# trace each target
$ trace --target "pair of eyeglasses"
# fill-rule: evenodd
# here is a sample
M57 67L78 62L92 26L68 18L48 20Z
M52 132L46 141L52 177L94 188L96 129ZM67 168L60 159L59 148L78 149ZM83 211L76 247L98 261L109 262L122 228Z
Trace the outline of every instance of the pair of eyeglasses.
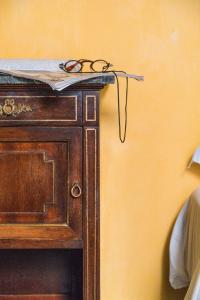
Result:
M93 72L105 72L113 65L108 62L104 60L100 59L93 61L85 59L81 59L79 60L71 60L64 63L59 64L59 67L63 70L68 73L76 73L83 72L83 68L86 63L89 64L90 70ZM88 73L87 71L86 73Z
M111 73L115 76L117 85L117 98L118 112L119 138L122 143L124 143L126 139L127 123L127 117L128 95L128 76L126 76L126 92L125 101L124 112L125 116L124 123L124 131L122 135L121 117L120 96L119 81L117 72L124 73L122 74L127 75L127 73L123 71L109 70L109 68L113 66L113 65L108 62L104 60L100 59L94 61L86 59L80 59L78 60L70 60L64 63L59 64L59 68L66 72L67 73ZM85 64L89 64L90 70L89 72L83 71L83 68Z

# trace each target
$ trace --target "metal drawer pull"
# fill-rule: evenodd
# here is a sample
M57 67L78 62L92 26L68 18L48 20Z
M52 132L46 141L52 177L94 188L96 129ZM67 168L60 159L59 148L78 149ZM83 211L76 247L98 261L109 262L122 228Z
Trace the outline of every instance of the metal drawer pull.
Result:
M80 197L82 192L81 188L78 183L74 183L74 184L71 189L71 196L75 198L76 198Z
M26 105L22 103L15 104L15 100L13 99L5 99L5 102L2 106L0 103L0 116L1 116L5 115L10 116L10 115L15 117L16 115L21 113L24 112L28 112L32 111L32 109L30 105Z

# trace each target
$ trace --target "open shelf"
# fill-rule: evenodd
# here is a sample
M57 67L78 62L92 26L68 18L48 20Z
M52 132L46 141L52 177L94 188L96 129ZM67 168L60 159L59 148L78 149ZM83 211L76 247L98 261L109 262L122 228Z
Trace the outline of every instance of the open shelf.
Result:
M82 300L83 271L82 250L78 249L27 249L19 250L21 249L4 250L0 249L0 300L78 300Z

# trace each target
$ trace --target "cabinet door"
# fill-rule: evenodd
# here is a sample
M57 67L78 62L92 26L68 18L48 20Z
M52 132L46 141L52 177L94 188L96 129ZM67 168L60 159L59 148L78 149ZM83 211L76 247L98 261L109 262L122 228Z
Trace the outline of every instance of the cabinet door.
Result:
M27 240L32 241L60 241L57 246L66 245L66 241L81 240L82 228L82 203L81 199L82 189L82 129L78 128L54 127L50 128L46 127L20 127L16 128L8 127L0 128L0 246L5 245L7 240L15 241L15 246L20 245L19 241ZM51 243L51 247L55 247L56 244Z

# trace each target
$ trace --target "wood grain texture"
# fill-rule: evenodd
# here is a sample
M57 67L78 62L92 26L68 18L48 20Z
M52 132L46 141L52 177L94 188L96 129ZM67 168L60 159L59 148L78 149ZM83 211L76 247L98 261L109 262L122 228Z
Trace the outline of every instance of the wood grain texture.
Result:
M13 239L3 238L5 239L0 239L0 249L64 249L82 249L83 247L83 241L79 239L64 239L60 240L56 239L55 240L51 239L38 238L34 239L24 238L17 239Z
M84 130L84 163L85 161L84 170L84 187L85 191L84 204L84 300L100 300L100 267L99 244L99 240L100 236L99 227L99 145L98 128L92 127L85 127Z
M38 84L17 84L10 85L0 84L0 106L6 97L15 99L15 103L23 102L32 106L33 110L14 117L1 115L0 122L0 253L0 300L8 299L19 300L100 300L99 229L99 136L98 132L99 120L99 89L104 86L97 84L73 86L60 93L50 90L46 85ZM78 184L82 194L75 198L71 191L73 184ZM77 96L77 111L74 105L74 96ZM35 253L32 257L29 253Z
M83 91L83 122L84 126L98 126L99 124L99 92L89 91Z
M79 300L76 296L76 298L72 296L68 295L59 295L47 294L45 295L40 294L36 295L4 295L0 295L0 300Z
M6 93L4 94L0 91L0 108L2 108L1 112L3 112L3 108L7 100L11 100L14 102L15 108L22 104L30 107L31 111L23 112L16 114L7 115L4 113L0 114L0 126L5 126L9 124L13 126L22 125L20 126L29 125L33 126L38 125L50 126L55 125L64 125L68 126L73 125L81 125L82 121L82 107L81 94L80 92L76 92L66 95L57 95L56 93L49 95L48 93L40 95L36 94L36 95L27 94L23 93L15 95L9 95Z
M13 143L9 143L8 146L12 146L12 150L8 150L7 145L0 144L0 219L0 223L7 223L10 221L8 216L15 217L10 222L16 222L15 216L22 216L22 222L26 222L26 217L30 215L30 220L29 221L34 223L34 217L38 216L40 221L40 216L46 217L48 212L48 207L50 204L54 207L54 176L55 178L54 169L54 160L48 158L46 150L48 150L44 142L40 151L35 145L28 144L31 148L27 151L27 147L23 147L24 145L20 144L21 149L17 151L19 144Z
M55 127L53 128L33 127L2 127L0 130L0 223L0 239L50 239L54 240L81 239L82 233L82 197L73 198L70 192L71 188L76 181L82 187L82 131L80 127L75 128ZM15 227L15 223L22 226Z

